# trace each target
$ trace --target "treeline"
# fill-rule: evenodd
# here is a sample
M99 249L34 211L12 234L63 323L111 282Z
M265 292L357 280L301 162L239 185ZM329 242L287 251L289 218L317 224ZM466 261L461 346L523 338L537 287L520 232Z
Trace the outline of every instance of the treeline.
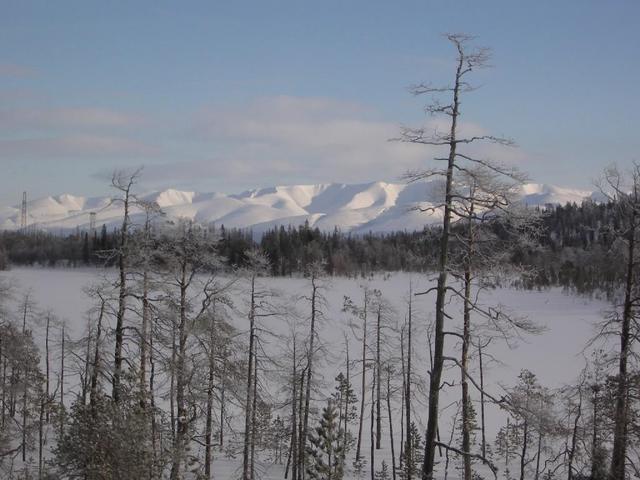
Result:
M342 276L365 276L371 273L395 271L420 272L433 271L436 267L439 249L439 227L430 227L418 232L371 233L360 235L342 232L336 228L332 233L324 232L305 224L298 227L280 226L267 231L257 240L250 230L209 227L208 233L216 238L223 263L228 269L245 267L247 263L247 252L259 247L270 260L270 274L274 276L288 276L304 273L310 265L321 261L327 274ZM584 294L598 290L611 291L620 272L619 256L615 248L615 232L620 226L620 211L615 203L598 203L585 200L580 206L574 203L558 206L550 205L538 212L540 225L535 242L515 251L510 260L513 265L526 268L527 273L518 283L525 288L544 288L558 285ZM79 231L68 233L4 231L0 233L0 269L8 269L11 265L20 266L74 267L89 266L114 266L114 257L109 254L117 244L120 232L116 227L110 230L103 226L95 232Z

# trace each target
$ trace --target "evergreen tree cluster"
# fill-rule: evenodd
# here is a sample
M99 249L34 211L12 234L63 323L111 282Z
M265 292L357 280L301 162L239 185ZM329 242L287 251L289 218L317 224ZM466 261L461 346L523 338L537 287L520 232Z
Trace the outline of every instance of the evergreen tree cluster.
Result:
M439 227L430 227L418 232L367 233L362 235L342 232L337 228L332 232L323 232L306 223L298 227L279 226L265 232L258 239L250 230L209 227L208 231L219 239L219 251L228 270L247 266L247 252L259 247L269 260L271 276L290 276L306 272L311 265L321 262L327 274L342 276L365 276L375 272L394 271L426 272L435 269L439 250ZM549 205L541 212L539 233L534 243L516 248L510 259L513 266L523 267L529 272L515 283L519 286L529 289L559 286L584 294L596 291L612 292L624 271L615 232L620 225L619 208L613 203L597 203L587 199L580 206L574 203L558 206ZM115 259L108 255L117 244L120 233L117 228L109 230L104 226L91 233L79 230L70 233L35 231L0 231L0 269L8 269L11 265L22 266L72 267L87 266L113 266ZM492 227L497 235L501 234L500 224L494 223Z

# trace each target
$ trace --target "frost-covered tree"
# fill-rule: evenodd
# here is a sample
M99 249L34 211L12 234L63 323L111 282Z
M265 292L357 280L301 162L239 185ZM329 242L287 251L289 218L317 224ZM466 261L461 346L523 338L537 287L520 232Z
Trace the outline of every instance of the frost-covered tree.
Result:
M486 163L481 159L472 157L466 152L461 151L461 147L480 142L488 142L506 145L512 144L509 140L489 135L475 135L465 136L461 134L459 122L461 111L462 95L474 89L467 79L472 72L487 66L490 54L486 48L473 48L468 45L472 37L462 34L448 34L447 38L457 51L454 77L452 84L441 87L434 86L428 83L415 86L412 90L415 95L438 95L450 97L443 102L435 100L424 109L432 115L443 115L447 120L447 129L444 133L437 130L430 131L425 127L403 129L400 140L411 143L446 148L448 152L446 157L436 159L445 163L444 167L415 172L410 172L407 176L410 181L438 178L444 181L442 200L435 205L443 211L443 220L440 241L439 258L437 267L438 277L436 290L435 329L433 355L433 363L430 375L429 400L424 463L422 475L424 480L432 480L434 472L439 412L439 402L445 358L445 307L450 271L450 250L452 223L455 219L455 206L458 195L456 188L456 177L470 168Z
M344 472L344 451L341 444L342 436L342 432L338 425L338 415L333 401L329 400L326 407L324 407L319 424L309 435L307 451L308 459L306 470L310 478L316 480L342 480Z

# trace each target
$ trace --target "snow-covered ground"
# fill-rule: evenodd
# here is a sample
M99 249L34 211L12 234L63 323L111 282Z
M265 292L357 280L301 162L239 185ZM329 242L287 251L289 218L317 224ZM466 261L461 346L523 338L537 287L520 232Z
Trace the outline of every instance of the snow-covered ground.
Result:
M544 291L521 291L513 289L499 289L485 293L484 304L501 304L547 328L543 334L519 339L514 349L495 339L486 353L500 359L502 364L490 364L486 376L487 390L499 396L503 392L502 386L514 385L521 369L528 369L535 373L543 385L553 388L572 381L577 376L584 364L582 351L594 332L594 326L607 306L604 302L568 295L556 289ZM326 382L328 395L333 391L333 378L339 373L345 332L350 338L351 358L358 356L359 344L349 327L350 316L342 311L344 295L349 295L356 303L361 300L361 284L382 290L384 297L394 305L394 322L403 323L406 313L406 300L410 279L415 292L424 290L433 283L426 275L395 273L366 279L326 278L326 319L321 328L320 336L331 353L324 360L321 374ZM95 282L105 271L94 269L62 269L16 268L0 275L14 283L19 290L29 290L40 309L50 310L66 322L68 335L73 339L82 336L86 330L86 312L91 306L90 300L83 292L83 288ZM416 333L414 342L416 377L425 381L428 355L425 327L433 315L433 294L414 297ZM304 314L308 306L297 297L307 292L308 282L305 278L270 278L263 280L289 298L296 309ZM492 406L488 408L487 425L488 440L492 440L504 420L503 414ZM220 479L234 477L231 473L238 466L237 461L218 457L216 461ZM416 402L414 415L422 430L426 421L426 400L419 396ZM459 387L446 389L441 404L445 407L459 397ZM271 319L263 325L275 333L284 332L285 324L277 319ZM281 478L281 467L265 464L264 468L270 472L264 478ZM78 380L68 374L66 388L70 392ZM452 368L447 374L450 380L458 380L459 372ZM456 306L451 306L448 312L455 318L459 317ZM243 317L236 319L238 328L247 328ZM35 327L34 335L41 340L44 331ZM450 336L448 350L455 347L455 341ZM449 429L448 420L441 427L443 434ZM444 419L453 414L453 407L449 407ZM378 457L388 456L388 445ZM400 429L398 424L395 434L398 443ZM275 341L268 348L279 349ZM396 403L397 410L395 414L399 422L399 407ZM474 400L478 400L477 392L472 392Z

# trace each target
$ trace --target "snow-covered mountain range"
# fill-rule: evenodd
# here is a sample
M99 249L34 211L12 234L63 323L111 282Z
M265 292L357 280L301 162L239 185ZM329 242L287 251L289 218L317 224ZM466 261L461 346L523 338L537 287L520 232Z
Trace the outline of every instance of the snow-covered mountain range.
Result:
M276 225L300 225L306 222L327 232L335 228L356 233L370 232L412 231L421 229L427 224L439 221L442 212L436 209L428 213L418 211L415 207L427 208L441 200L442 187L437 182L423 182L410 184L379 182L361 184L327 184L280 186L246 191L239 194L202 193L169 189L144 195L143 199L157 202L169 219L188 218L200 223L222 225L228 228L251 228L256 235ZM85 197L63 194L29 201L27 205L27 224L45 230L89 228L91 212L95 213L96 226L118 224L122 215L122 205L112 202L110 197ZM528 205L562 204L594 197L593 192L532 183L522 186L521 200ZM19 206L0 207L0 229L16 229L20 227L21 210ZM134 222L142 220L142 212L135 208L132 217Z

